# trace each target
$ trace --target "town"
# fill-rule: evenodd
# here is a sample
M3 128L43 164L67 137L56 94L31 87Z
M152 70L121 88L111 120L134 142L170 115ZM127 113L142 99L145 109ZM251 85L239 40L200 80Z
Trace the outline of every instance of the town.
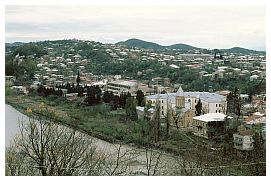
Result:
M104 104L109 106L109 111L125 110L125 115L117 121L122 122L144 121L148 125L148 129L142 129L137 133L145 137L149 135L148 139L155 147L171 151L175 150L160 145L168 140L171 133L182 135L196 142L202 142L204 147L214 151L218 151L225 148L222 143L227 142L228 146L232 147L231 154L246 156L254 152L264 154L258 157L265 158L266 110L266 95L265 91L266 73L266 57L265 52L253 51L236 47L231 49L217 49L211 50L182 45L167 47L154 46L149 42L136 39L132 39L114 44L105 44L93 41L71 39L67 40L44 41L29 43L20 43L6 44L6 95L51 98L64 100L73 103L77 103L79 107L93 107ZM115 139L123 140L123 138L116 135ZM137 144L132 140L128 141Z

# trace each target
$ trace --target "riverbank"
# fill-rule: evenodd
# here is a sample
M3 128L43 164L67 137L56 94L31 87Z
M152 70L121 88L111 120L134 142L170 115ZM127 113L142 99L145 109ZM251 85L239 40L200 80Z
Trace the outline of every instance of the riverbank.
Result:
M124 122L122 118L125 116L124 110L110 111L107 106L103 104L101 105L89 107L80 105L78 100L73 102L60 98L51 97L47 98L36 96L14 96L6 96L6 103L12 106L21 112L26 113L27 108L31 108L33 114L39 114L38 108L42 102L47 107L55 112L54 120L57 124L61 124L89 135L106 141L112 143L120 142L124 144L132 145L138 148L142 148L146 146L172 153L177 156L180 156L186 160L192 160L200 164L210 166L212 167L218 165L231 165L249 162L249 160L245 161L234 154L225 154L225 152L218 150L212 150L206 145L199 144L204 141L197 137L193 137L193 135L187 135L176 130L170 130L170 135L167 140L163 140L156 144L150 144L149 137L144 133L148 132L146 123L141 120L137 122ZM243 170L238 170L232 175L241 175L237 172L242 172L242 176L244 172ZM194 142L187 138L187 136L195 141Z
M89 135L112 143L119 142L136 146L141 148L146 146L150 147L154 147L157 149L161 149L168 152L184 156L187 150L190 150L197 145L183 135L178 133L177 130L171 130L170 135L167 140L161 140L158 144L153 144L149 142L147 123L141 120L134 122L129 121L127 122L123 121L125 114L125 110L120 110L110 111L105 105L91 106L93 107L79 105L78 102L73 102L58 98L55 99L51 98L45 98L37 96L15 96L6 96L6 103L12 106L21 112L26 113L27 108L31 108L34 115L35 114L40 114L38 110L39 105L43 103L50 109L54 110L56 114L55 118L53 119L56 123L64 125L85 133Z

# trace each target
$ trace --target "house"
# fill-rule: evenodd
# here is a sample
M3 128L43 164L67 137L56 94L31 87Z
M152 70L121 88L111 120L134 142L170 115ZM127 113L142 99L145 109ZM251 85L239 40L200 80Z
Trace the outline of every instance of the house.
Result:
M5 76L5 86L9 87L14 85L15 80L16 82L16 77L14 76Z
M234 147L235 149L244 151L253 150L253 146L254 138L253 140L254 133L251 129L247 129L242 126L240 126L238 132L234 134L233 133Z
M260 77L257 75L253 75L251 76L250 77L250 81L253 81L258 79Z
M216 71L212 73L212 78L216 80L216 79L220 78L221 80L224 76L225 70L223 69L218 69L220 70L216 70Z
M193 130L194 135L209 139L220 139L224 137L225 131L225 121L227 116L227 119L232 119L232 117L230 117L222 113L209 113L207 114L206 114L194 117L192 122Z
M28 94L28 92L25 86L13 86L10 88L14 90L16 94Z
M41 84L41 82L37 81L33 81L31 85L30 84L30 88L37 90L38 88Z

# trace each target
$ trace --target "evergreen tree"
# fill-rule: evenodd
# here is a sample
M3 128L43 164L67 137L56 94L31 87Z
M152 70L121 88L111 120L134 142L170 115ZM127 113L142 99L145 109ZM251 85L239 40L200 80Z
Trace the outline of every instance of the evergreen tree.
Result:
M96 104L96 98L94 92L89 92L89 93L86 98L85 101L88 105L92 106Z
M136 93L136 98L138 106L144 106L145 102L144 104L144 93L140 90L139 89Z
M238 88L236 86L234 90L234 91L229 93L229 95L227 97L227 113L232 113L238 116L242 115L241 114L241 100Z
M196 106L195 105L196 111L196 116L197 116L201 115L202 111L202 104L200 98L199 100Z
M111 97L112 95L108 92L110 91L105 91L103 97L103 102L107 103L111 103L109 102L111 101L113 97ZM111 91L111 93L112 93L112 92Z
M126 100L125 108L126 112L126 116L128 120L136 121L138 120L138 116L136 110L136 105L133 97L129 96L128 96Z
M78 70L76 82L77 82L77 87L79 87L79 84L81 81L79 73L79 72Z
M152 122L153 121L152 125L153 123L153 131L154 137L154 141L157 142L160 140L160 111L161 107L160 109L160 104L158 100L156 100L155 112L153 118Z

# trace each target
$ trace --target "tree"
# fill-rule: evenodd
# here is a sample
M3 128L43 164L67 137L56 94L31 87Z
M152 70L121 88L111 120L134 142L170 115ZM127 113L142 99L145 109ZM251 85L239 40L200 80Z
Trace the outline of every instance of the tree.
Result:
M116 110L120 105L120 100L118 99L120 99L118 95L114 95L113 98L113 99L110 103L111 108L112 110Z
M202 109L202 104L200 98L199 100L196 106L195 105L196 111L196 116L197 116L201 115Z
M137 115L135 102L133 97L129 96L128 98L127 96L125 107L126 113L126 117L128 120L137 121L138 119L138 115Z
M85 101L87 104L91 106L96 105L97 101L96 98L95 93L91 91L91 92L88 93L86 98Z
M227 113L233 113L237 115L238 116L240 116L241 112L241 100L238 88L236 87L235 87L233 92L230 92L228 96L227 97Z
M105 91L103 97L103 102L107 103L111 103L109 102L111 101L113 97L110 96L112 96L109 91ZM112 93L112 92L111 91L111 93Z
M14 141L12 146L6 149L6 175L36 175L51 176L55 175L59 176L80 175L125 175L129 174L128 169L131 160L136 158L138 156L130 149L122 149L121 143L116 150L112 149L112 155L106 154L105 152L97 151L93 140L87 135L76 131L67 127L54 124L54 117L55 113L42 105L40 105L39 115L46 115L47 122L42 116L33 117L31 108L27 109L27 114L31 119L21 121L20 134Z
M139 89L136 93L136 98L138 106L142 106L143 107L145 103L144 102L144 93L140 90Z
M160 117L160 106L159 99L157 99L156 102L154 115L152 117L150 121L150 127L149 125L150 130L151 131L149 131L152 136L154 140L154 142L158 142L160 139L160 120L161 122Z
M160 163L161 165L160 161L162 154L162 152L158 152L158 153L153 150L153 148L150 148L146 147L145 150L145 154L146 160L145 164L147 173L145 174L148 176L155 176L157 173L159 169Z
M80 168L83 169L92 166L95 156L96 148L93 143L92 140L85 136L85 135L63 126L59 126L53 123L53 118L47 118L51 121L46 122L40 117L35 117L35 120L31 118L27 121L29 122L23 121L21 122L20 131L20 135L15 142L16 150L11 150L16 157L21 158L20 165L25 165L26 164L29 168L29 170L33 169L32 172L36 174L40 174L44 176L49 175L78 175L80 172L76 169ZM48 112L44 109L39 113L46 114L53 114L53 112ZM12 165L14 160L9 160L9 164ZM32 112L29 108L28 113L28 117ZM11 175L15 173L10 172Z
M77 87L79 87L79 84L81 81L79 73L79 72L78 70L76 82L77 82Z

